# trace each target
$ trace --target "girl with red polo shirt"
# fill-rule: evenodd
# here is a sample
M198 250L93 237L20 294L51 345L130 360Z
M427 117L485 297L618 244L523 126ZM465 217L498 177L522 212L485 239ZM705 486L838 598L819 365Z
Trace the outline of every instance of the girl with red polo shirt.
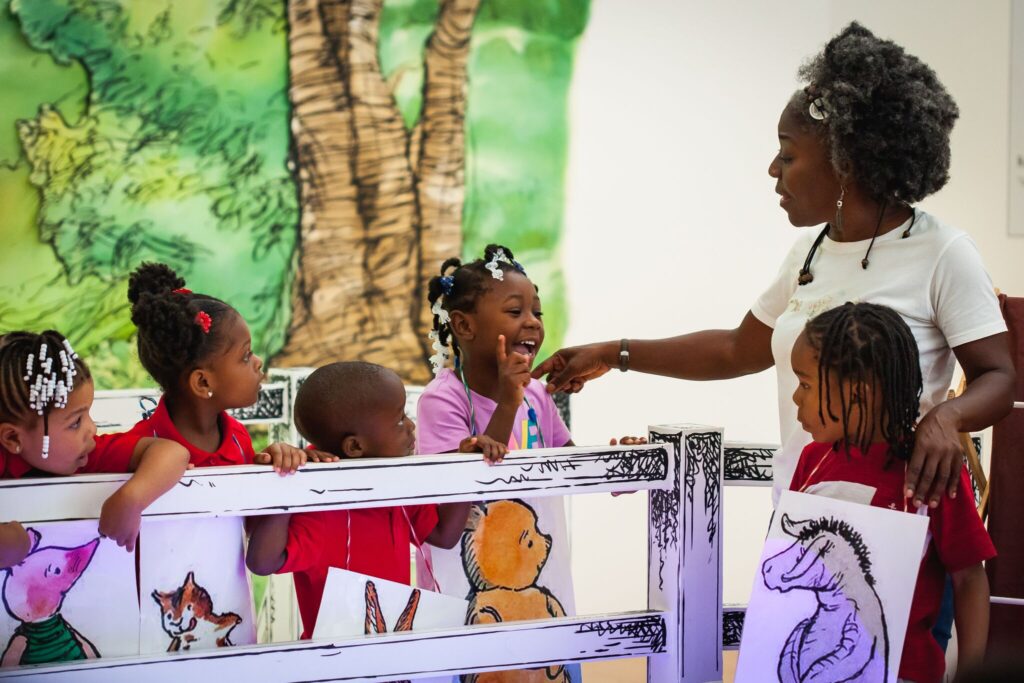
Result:
M929 541L923 558L907 558L920 564L899 671L899 680L926 683L942 681L945 665L944 653L931 632L939 612L947 572L952 580L958 641L958 661L962 667L982 660L988 631L989 588L982 562L995 556L995 549L969 495L945 497L936 505L919 510L904 493L906 467L914 445L922 381L917 345L908 325L891 308L867 303L847 303L809 320L792 349L792 366L800 382L793 396L799 420L814 441L802 451L790 489L929 516ZM972 491L965 465L960 464L960 492Z
M275 443L259 454L255 454L247 428L225 411L250 406L256 403L263 377L262 360L253 352L250 331L241 315L230 305L218 299L186 289L184 280L165 264L144 263L131 275L128 291L132 320L138 328L138 352L141 364L165 391L154 412L132 428L131 434L171 439L189 450L191 464L196 467L250 464L270 464L283 473L293 471L309 458L320 460L317 453L310 454L287 444Z
M13 332L0 336L0 479L10 479L46 475L68 476L77 473L109 473L134 472L133 476L104 502L98 526L100 534L114 540L129 551L133 551L138 536L141 512L177 482L186 469L189 454L181 446L170 441L130 433L96 435L96 427L89 414L94 394L93 382L87 365L72 349L65 337L54 330L41 333ZM20 522L0 523L0 569L21 563L30 550L30 539Z

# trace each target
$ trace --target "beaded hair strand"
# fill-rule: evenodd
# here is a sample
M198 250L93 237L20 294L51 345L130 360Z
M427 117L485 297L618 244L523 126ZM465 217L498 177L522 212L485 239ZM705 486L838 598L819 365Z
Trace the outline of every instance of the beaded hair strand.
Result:
M75 377L88 381L90 373L67 339L58 332L50 330L39 334L24 332L13 332L0 336L0 420L24 420L34 415L43 418L43 439L41 457L45 460L49 455L50 439L48 429L48 416L52 410L65 408L75 385Z

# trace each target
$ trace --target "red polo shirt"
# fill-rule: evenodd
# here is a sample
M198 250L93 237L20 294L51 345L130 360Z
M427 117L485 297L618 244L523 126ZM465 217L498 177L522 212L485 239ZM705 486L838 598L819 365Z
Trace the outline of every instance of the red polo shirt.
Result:
M310 639L314 630L329 568L336 567L409 585L411 576L410 542L420 546L438 524L438 509L436 504L417 506L400 507L327 511L295 514L290 518L285 563L276 573L292 573L303 626L302 639Z
M190 458L189 462L195 467L226 466L230 465L253 464L254 451L250 437L244 425L223 411L218 418L222 436L221 443L213 453L200 449L189 442L182 436L172 421L166 406L165 400L163 396L151 416L138 422L129 432L140 437L159 437L179 443L189 451Z
M128 473L131 457L141 436L130 433L123 433L96 435L95 440L95 447L89 454L87 463L75 473ZM36 471L17 454L11 453L0 446L0 479L14 479L23 477Z
M945 576L992 558L996 555L994 546L975 508L969 476L965 466L960 471L960 494L954 499L944 496L938 507L929 511L929 542L923 558L908 557L907 562L921 562L911 606L899 673L899 678L924 683L941 682L945 668L944 654L930 631L937 619L945 585ZM813 442L803 450L792 480L791 489L815 494L815 487L842 482L853 485L863 496L871 495L870 505L915 513L916 507L904 498L905 462L889 456L887 444L873 444L865 454L855 447L847 454L833 451L830 445Z

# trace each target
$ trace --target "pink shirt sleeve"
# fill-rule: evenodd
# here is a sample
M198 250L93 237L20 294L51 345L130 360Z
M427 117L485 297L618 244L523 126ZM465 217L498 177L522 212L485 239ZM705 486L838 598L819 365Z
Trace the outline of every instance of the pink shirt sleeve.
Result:
M461 441L472 434L466 397L455 390L462 389L453 382L434 381L420 397L417 407L417 452L421 454L436 454L456 451Z

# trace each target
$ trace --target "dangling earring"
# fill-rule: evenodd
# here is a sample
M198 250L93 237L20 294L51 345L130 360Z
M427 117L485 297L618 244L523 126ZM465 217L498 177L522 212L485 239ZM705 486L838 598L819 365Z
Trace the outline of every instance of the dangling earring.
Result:
M835 223L837 231L841 233L843 226L842 211L843 205L843 201L845 194L845 186L841 186L841 192L840 196L836 202L836 210Z

